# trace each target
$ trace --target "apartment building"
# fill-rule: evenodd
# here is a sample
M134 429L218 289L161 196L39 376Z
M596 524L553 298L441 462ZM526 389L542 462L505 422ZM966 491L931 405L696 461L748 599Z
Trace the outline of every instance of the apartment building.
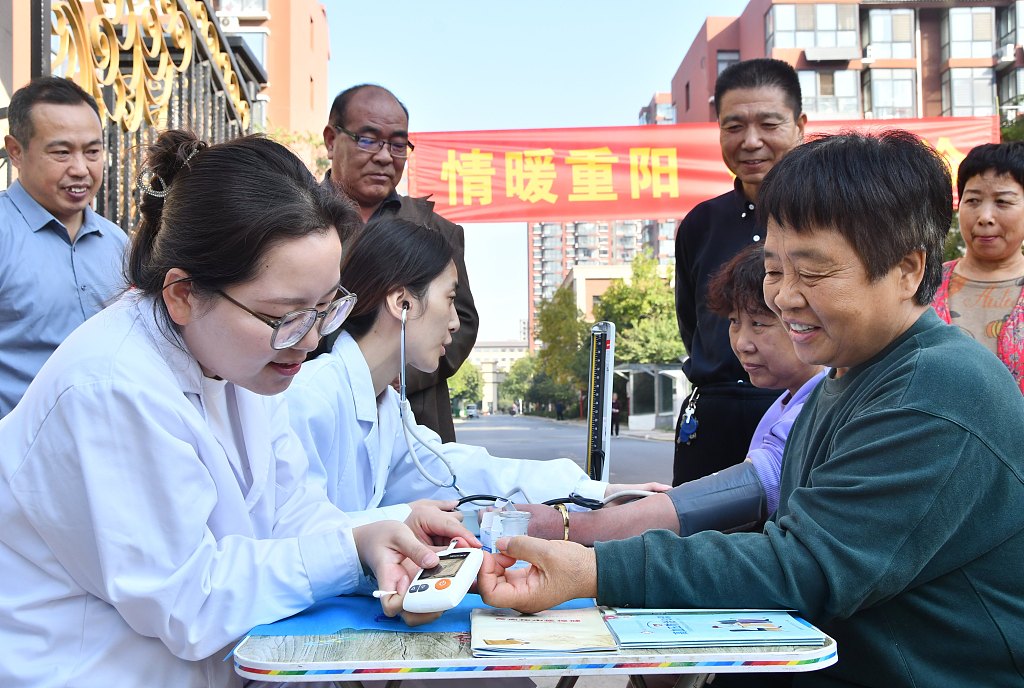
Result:
M812 0L752 0L739 17L709 17L682 60L670 87L677 122L714 121L713 93L716 76L735 61L767 56L787 61L795 67L801 80L804 108L810 119L863 119L1000 115L1012 120L1024 107L1024 65L1020 48L1024 3L1010 0L923 2L892 0L819 2Z
M604 222L547 222L530 224L528 234L529 297L528 322L530 350L535 350L539 344L535 339L536 312L542 300L549 300L575 266L595 266L628 265L641 248L647 221L637 220Z
M266 71L266 84L259 94L254 94L253 118L257 127L271 132L316 133L321 131L326 121L330 104L327 91L327 78L329 55L329 40L326 8L317 0L215 0L214 5L221 30L229 38L243 42L246 49L238 52L248 52L252 59Z

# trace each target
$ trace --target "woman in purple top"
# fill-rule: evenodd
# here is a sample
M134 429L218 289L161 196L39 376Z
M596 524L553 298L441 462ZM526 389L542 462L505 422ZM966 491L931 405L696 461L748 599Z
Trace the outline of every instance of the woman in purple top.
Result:
M767 519L777 508L783 451L791 427L810 392L824 376L823 367L803 363L796 356L792 341L775 315L768 308L763 298L764 263L762 246L755 243L726 263L709 284L709 308L730 320L730 345L755 386L786 390L767 411L755 430L745 461L718 472L628 504L591 511L566 513L568 525L560 512L542 505L517 505L517 509L532 511L529 535L562 540L568 527L568 539L590 546L595 541L629 537L654 528L668 529L682 535L710 529L726 531L753 528Z

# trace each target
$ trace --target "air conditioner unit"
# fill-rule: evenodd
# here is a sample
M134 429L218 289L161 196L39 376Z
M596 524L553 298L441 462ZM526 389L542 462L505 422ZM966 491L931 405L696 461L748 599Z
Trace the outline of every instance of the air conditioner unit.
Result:
M864 47L864 54L861 60L862 64L870 64L875 61L873 45L869 44Z
M1006 44L1001 46L997 54L997 58L1000 63L1008 63L1016 61L1016 44Z
M239 28L239 21L237 16L228 15L219 17L219 23L222 31L227 32L237 31Z

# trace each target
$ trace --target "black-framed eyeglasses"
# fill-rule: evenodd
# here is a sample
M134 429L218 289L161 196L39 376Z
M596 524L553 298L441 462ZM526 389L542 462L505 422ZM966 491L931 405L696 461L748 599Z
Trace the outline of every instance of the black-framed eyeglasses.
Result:
M365 135L359 135L349 131L339 125L331 125L334 129L352 139L360 150L375 154L381 150L387 145L391 156L399 158L407 157L410 152L414 150L414 146L410 141L398 142L391 142Z
M322 312L315 308L307 308L288 312L279 319L270 318L252 310L219 289L217 293L233 304L272 327L271 346L276 350L283 350L293 346L303 339L320 319L318 332L320 336L326 336L337 330L349 315L357 300L357 296L339 284L338 291L341 295L334 300Z

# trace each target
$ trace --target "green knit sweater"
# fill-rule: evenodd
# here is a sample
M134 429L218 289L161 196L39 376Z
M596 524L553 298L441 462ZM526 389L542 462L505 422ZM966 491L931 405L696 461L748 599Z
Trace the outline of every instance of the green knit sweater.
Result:
M785 450L779 511L762 533L722 534L710 531L681 539L667 531L651 531L638 538L596 544L599 604L637 607L795 608L838 641L839 662L831 668L797 677L796 685L915 687L967 685L1024 686L1024 399L1004 365L983 347L939 320L930 309L903 335L875 357L838 379L826 379L810 398L792 430Z

